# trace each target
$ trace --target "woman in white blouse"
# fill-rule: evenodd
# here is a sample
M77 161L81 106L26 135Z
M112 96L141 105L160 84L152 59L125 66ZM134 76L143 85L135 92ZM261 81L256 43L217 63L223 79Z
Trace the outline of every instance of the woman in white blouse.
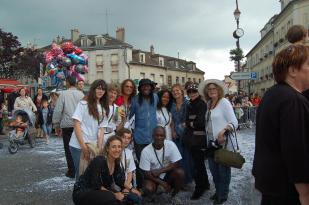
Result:
M75 168L76 178L78 178L79 174L79 167L81 154L83 154L83 159L90 161L90 150L86 143L97 145L97 149L99 149L101 153L103 149L103 142L105 127L107 127L107 117L109 113L108 99L106 89L107 91L107 86L104 80L95 80L91 85L88 95L84 97L84 99L79 102L72 117L74 121L74 131L72 134L71 139L69 144Z
M171 112L170 112L172 104L172 95L170 91L166 90L162 90L158 92L158 96L159 100L158 102L156 114L157 118L157 125L165 128L166 135L166 139L171 140L172 140L172 132L171 128L172 120Z
M225 145L227 140L227 149L232 150L232 142L231 139L226 139L224 133L228 130L232 130L233 126L237 129L238 123L236 118L231 104L228 100L224 98L225 91L226 89L223 82L219 80L213 79L208 80L200 84L199 89L199 93L204 96L206 101L207 101L206 124L205 126L206 130L208 144L215 142L221 145ZM231 178L231 168L217 163L214 161L213 157L208 157L209 166L210 170L213 177L214 185L215 183L216 192L211 198L214 202L214 204L222 204L227 200L229 191L229 186ZM233 143L235 146L235 141Z
M26 90L25 88L21 88L19 92L20 96L15 99L14 106L14 110L22 110L20 109L32 110L34 112L38 111L35 105L30 97L26 95Z

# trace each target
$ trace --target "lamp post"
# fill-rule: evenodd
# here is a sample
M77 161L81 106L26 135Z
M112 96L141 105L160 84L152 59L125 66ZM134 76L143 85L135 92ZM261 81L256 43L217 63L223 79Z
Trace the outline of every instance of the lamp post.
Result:
M241 12L240 11L238 7L238 0L236 0L236 8L233 14L236 21L237 27L237 29L233 32L233 36L236 40L236 44L237 50L238 52L240 49L239 39L244 35L244 30L240 28L239 27L239 20ZM240 66L240 60L242 60L238 58L237 61L237 72L239 72L241 71ZM237 87L238 95L240 91L240 80L238 80Z

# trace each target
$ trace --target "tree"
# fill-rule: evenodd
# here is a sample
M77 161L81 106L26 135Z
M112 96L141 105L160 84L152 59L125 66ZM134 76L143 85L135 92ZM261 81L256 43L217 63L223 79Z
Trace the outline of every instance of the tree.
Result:
M21 45L19 41L18 42L18 37L9 32L5 32L0 28L0 77L3 78L12 78L14 75L14 68L12 64L13 61L16 57L20 51L21 47L20 48Z
M233 61L242 61L242 60L244 57L243 52L241 48L234 48L236 49L231 49L230 52L230 60Z
M18 40L18 37L13 35L12 33L5 32L0 28L0 43L1 41L0 50L0 78L13 78L28 77L33 78L37 80L40 74L40 63L44 63L43 54L36 49L32 48L23 48Z
M33 78L37 80L40 76L40 64L43 63L44 63L44 59L43 54L36 49L28 48L24 49L22 49L19 56L16 58L15 63L15 69L17 76L21 76Z

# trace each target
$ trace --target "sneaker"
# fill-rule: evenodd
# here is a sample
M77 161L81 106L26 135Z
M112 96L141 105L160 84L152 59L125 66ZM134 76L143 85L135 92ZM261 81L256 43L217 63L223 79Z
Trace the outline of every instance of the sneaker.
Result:
M191 197L189 198L192 200L197 200L203 195L206 190L207 189L195 189Z

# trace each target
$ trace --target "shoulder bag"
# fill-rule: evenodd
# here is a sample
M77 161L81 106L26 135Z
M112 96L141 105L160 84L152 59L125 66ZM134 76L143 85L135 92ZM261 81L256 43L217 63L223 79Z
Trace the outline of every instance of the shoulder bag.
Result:
M233 129L234 130L225 132L226 140L225 146L222 148L215 151L214 156L214 161L219 164L221 164L225 166L241 169L244 163L245 163L245 159L239 152L239 148L236 133L235 127L233 125ZM234 151L230 151L226 149L228 141L229 138L232 144L233 150ZM235 137L236 141L237 150L236 151L233 143L232 138L233 137Z

